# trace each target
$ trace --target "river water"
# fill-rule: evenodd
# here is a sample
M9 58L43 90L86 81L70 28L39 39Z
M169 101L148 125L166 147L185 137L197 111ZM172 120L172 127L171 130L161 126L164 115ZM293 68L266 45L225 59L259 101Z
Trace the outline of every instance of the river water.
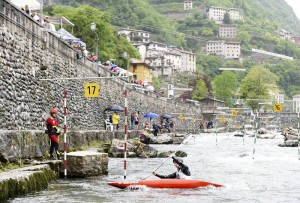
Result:
M264 140L258 139L256 143L256 149L254 159L252 159L253 144L254 138L246 137L243 146L243 139L225 133L217 135L217 146L215 134L205 134L197 135L180 148L189 155L183 160L190 168L193 178L220 184L226 186L222 188L207 187L207 188L181 190L179 189L155 189L143 188L139 190L123 190L106 185L107 181L123 181L123 159L109 159L109 172L108 176L86 179L75 179L60 180L50 184L48 189L25 197L9 200L13 203L38 203L45 202L50 203L83 202L87 203L100 202L203 202L215 203L218 202L247 202L296 203L300 203L300 159L298 161L297 148L283 148L276 146L283 141L282 139ZM132 158L128 160L127 175L127 180L138 180L146 177L150 175L152 170L165 160L161 158L145 159ZM156 172L163 174L168 174L176 171L171 159ZM175 149L178 145L154 145L158 150L163 151Z

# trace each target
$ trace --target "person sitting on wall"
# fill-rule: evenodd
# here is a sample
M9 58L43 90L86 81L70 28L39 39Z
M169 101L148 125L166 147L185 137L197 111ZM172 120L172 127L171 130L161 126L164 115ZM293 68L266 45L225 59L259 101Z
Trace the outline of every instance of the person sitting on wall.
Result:
M151 140L151 130L149 128L145 128L143 131L139 131L138 140L139 138L140 142L145 143L143 144L149 145Z

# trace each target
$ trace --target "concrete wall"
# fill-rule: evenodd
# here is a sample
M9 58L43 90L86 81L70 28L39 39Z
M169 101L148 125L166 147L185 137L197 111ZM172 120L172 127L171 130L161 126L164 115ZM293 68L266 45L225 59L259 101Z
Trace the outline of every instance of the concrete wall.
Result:
M50 108L57 107L60 111L59 115L62 122L63 102L63 91L68 90L68 119L67 117L68 128L76 130L104 129L104 109L110 104L116 104L124 106L123 85L123 81L119 79L100 80L98 79L45 81L39 79L60 78L70 78L86 77L109 76L108 71L90 62L76 59L76 51L51 33L43 31L41 26L35 22L28 16L18 9L10 5L7 0L0 0L0 102L0 129L9 130L42 130ZM185 103L166 102L158 98L153 94L130 90L129 95L129 114L134 110L140 111L140 118L145 113L150 111L158 113L171 112L199 113L200 109ZM85 98L83 85L88 82L97 82L100 86L100 98Z

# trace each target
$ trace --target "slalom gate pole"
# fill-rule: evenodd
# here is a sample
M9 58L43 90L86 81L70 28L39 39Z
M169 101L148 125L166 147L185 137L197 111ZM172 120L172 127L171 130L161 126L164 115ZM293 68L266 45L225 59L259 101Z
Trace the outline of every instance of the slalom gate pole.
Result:
M253 155L252 159L254 159L255 151L255 147L257 138L258 124L258 118L259 120L258 116L256 119L255 117L256 123L255 135L254 142L253 151Z
M128 91L126 87L126 86L125 84L124 89L125 102L124 115L125 115L124 118L124 129L125 133L124 142L124 179L126 179L127 160L127 142L128 128L127 124L128 120L127 122L128 112Z
M168 158L157 167L153 170L153 172L157 171L160 167L164 165L173 155L175 155L179 148L189 140L192 136L192 134L191 134L184 140L183 141L175 150ZM152 175L150 175L145 178L141 180L144 180L150 177Z
M217 129L217 125L215 125L215 130L216 142L216 146L218 143L218 136Z
M245 123L243 123L243 146L245 142L245 136L246 132L245 129L246 131L245 127Z
M298 158L300 161L300 122L299 118L300 120L299 112L299 108L298 111L298 119L297 117L298 123Z
M64 178L67 178L67 90L64 90Z

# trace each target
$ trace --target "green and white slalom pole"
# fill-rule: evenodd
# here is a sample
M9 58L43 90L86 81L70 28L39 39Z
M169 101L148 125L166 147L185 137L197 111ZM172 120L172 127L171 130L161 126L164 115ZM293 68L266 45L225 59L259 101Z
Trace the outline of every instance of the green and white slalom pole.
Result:
M257 138L258 124L259 119L257 115L257 118L255 118L256 124L255 133L254 144L253 151L253 155L252 159L254 159L255 151L255 147Z
M245 138L246 132L245 129L246 131L245 126L245 122L243 122L243 146L245 142Z
M215 128L215 132L216 142L216 146L218 143L218 138L217 127L218 127L216 122Z

